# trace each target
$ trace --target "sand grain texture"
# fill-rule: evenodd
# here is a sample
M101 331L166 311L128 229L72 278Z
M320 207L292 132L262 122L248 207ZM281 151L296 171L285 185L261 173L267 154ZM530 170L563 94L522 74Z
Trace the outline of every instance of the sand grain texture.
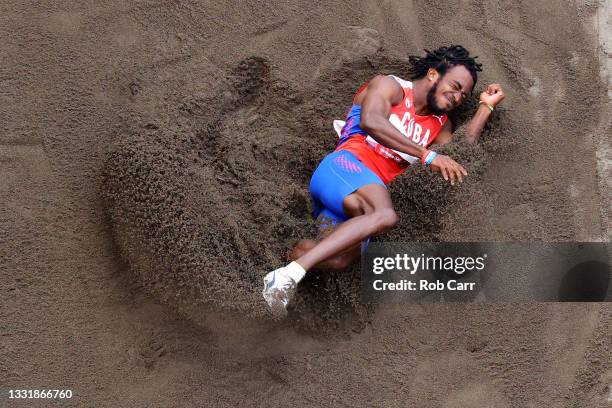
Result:
M597 34L592 22L599 4L561 1L494 3L458 0L398 2L193 2L189 1L2 3L0 164L1 170L0 260L2 303L0 310L0 385L20 387L72 387L76 396L64 406L228 406L606 407L612 378L611 309L607 304L524 305L430 304L377 308L357 303L357 268L339 275L312 274L303 284L289 321L268 323L259 292L262 273L283 263L285 250L303 234L314 234L307 189L310 173L336 142L330 121L343 116L355 91L376 73L405 73L405 55L446 43L463 43L486 66L478 85L499 81L509 94L475 149L458 142L449 152L469 165L470 179L460 188L451 189L421 169L411 169L391 189L402 222L384 240L511 240L560 241L609 239L605 221L610 206L600 189L606 176L593 164L609 144L609 84L601 77ZM472 102L466 111L455 116L459 140Z

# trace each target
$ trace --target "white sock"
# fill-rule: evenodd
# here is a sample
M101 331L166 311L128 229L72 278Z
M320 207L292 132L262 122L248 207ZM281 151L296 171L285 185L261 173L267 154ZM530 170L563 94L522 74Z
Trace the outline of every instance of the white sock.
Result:
M284 272L284 274L288 276L292 279L297 283L302 280L305 275L306 272L302 266L297 263L298 262L292 261L286 268Z

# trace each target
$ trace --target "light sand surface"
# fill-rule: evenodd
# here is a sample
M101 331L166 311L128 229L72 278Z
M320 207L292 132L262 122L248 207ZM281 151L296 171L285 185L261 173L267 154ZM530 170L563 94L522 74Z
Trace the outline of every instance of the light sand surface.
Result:
M612 378L612 309L609 304L406 304L382 308L358 303L358 269L341 274L311 274L302 285L289 319L281 323L268 322L260 295L262 274L285 263L285 252L296 239L315 232L309 216L308 180L316 164L336 143L330 121L344 115L356 90L376 73L406 74L405 56L450 43L464 44L485 65L476 90L491 82L501 82L508 95L475 150L458 143L448 151L469 167L470 179L452 191L437 178L416 169L406 172L391 189L401 223L382 240L547 241L609 240L609 83L600 68L610 60L601 43L612 41L602 30L607 3L559 1L533 2L443 1L222 1L105 1L4 2L0 7L0 196L4 204L0 210L0 387L73 389L76 397L57 406L193 406L586 407L607 408ZM468 111L455 115L459 140Z

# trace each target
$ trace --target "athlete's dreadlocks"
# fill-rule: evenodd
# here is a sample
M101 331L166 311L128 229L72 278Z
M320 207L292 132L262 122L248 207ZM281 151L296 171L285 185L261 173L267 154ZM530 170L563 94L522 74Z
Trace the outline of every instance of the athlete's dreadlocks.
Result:
M475 86L477 79L477 72L482 71L482 64L476 63L475 58L469 55L469 51L460 45L451 45L448 47L441 47L435 50L431 51L425 49L426 57L409 56L409 61L412 66L411 71L411 79L414 80L424 77L427 73L428 69L433 68L437 70L442 76L450 68L457 65L464 65L469 71L473 79Z

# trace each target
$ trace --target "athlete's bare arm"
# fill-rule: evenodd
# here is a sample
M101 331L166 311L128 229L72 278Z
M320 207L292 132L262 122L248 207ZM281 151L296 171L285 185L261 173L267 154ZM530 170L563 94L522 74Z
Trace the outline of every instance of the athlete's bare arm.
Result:
M375 77L368 85L361 100L361 120L359 126L384 146L396 150L421 158L426 151L425 148L413 142L408 138L402 135L388 120L392 106L401 102L404 94L402 88L397 81L390 77L381 75Z
M467 126L467 134L466 141L469 143L476 143L481 135L485 125L489 118L492 112L486 105L496 106L504 99L505 95L499 84L490 84L480 97L480 101L484 104L479 104L479 108ZM440 131L434 142L435 144L442 145L449 144L452 140L452 122L448 118L445 124Z
M401 134L388 120L392 106L400 103L403 98L403 89L393 78L383 75L374 77L360 98L354 102L362 105L360 127L380 143L389 148L421 158L426 153L427 149L413 142ZM457 181L462 181L467 172L463 167L449 157L439 154L432 162L430 166L433 170L441 173L443 177L453 185Z
M466 139L468 143L473 143L477 142L492 112L487 106L488 105L495 107L504 99L505 95L500 85L498 84L491 84L481 93L480 98L481 103L476 113L467 126L467 135Z

